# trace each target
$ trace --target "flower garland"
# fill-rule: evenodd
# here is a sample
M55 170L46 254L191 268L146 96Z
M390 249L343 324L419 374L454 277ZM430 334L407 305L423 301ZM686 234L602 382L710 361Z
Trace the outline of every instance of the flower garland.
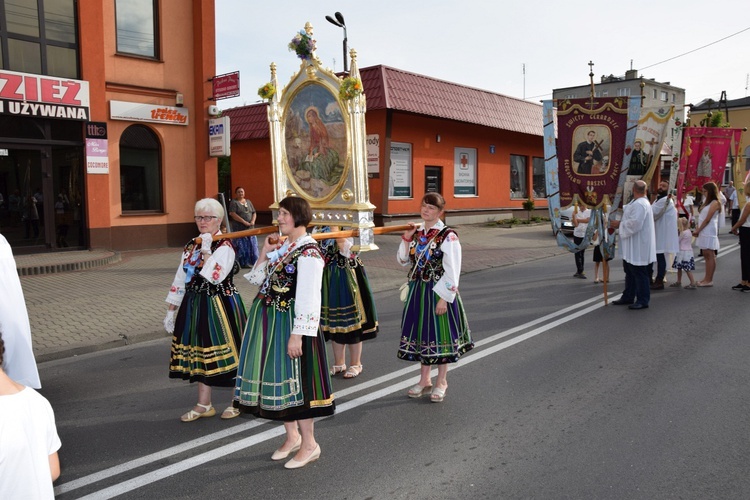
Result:
M339 95L341 99L346 100L350 100L362 94L363 90L363 86L361 80L357 78L353 77L345 77L342 82L339 91Z
M312 54L316 47L315 42L305 30L301 30L291 41L288 46L290 51L294 51L299 58L303 60L311 60Z
M269 100L276 94L276 89L274 85L270 82L263 86L258 89L258 95L263 99Z

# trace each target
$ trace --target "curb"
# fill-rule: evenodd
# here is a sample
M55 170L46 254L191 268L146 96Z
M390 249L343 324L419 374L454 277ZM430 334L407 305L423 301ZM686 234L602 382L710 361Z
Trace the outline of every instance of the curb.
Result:
M122 261L120 252L114 252L109 255L104 257L91 260L87 260L76 262L71 262L33 266L27 266L17 267L18 276L23 276L40 275L84 270L101 267Z

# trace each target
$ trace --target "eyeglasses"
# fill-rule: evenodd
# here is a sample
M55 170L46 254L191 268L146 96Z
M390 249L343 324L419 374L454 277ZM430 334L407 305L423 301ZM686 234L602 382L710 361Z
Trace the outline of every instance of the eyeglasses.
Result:
M195 216L194 218L196 222L209 222L214 219L218 219L218 217L216 216Z

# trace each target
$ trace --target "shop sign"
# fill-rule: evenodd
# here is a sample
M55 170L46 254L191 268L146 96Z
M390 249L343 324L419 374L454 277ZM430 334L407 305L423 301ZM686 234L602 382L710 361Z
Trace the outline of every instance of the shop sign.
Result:
M455 148L454 159L454 196L475 196L477 193L476 176L476 162L477 154L476 149L470 148Z
M4 70L0 70L0 115L25 116L39 118L49 118L87 121L90 115L89 104L89 83L85 81L61 78L50 76L22 73Z
M228 115L220 118L209 119L209 153L211 157L226 156L230 156L230 123Z
M366 136L367 164L367 172L369 178L375 178L379 177L379 134L371 134Z
M110 103L110 119L115 120L136 121L188 126L188 109L180 107L153 105L140 103L117 101L112 100Z
M86 138L107 139L107 122L88 122L85 127L86 133Z
M86 156L87 174L109 174L108 141L107 139L86 138Z
M212 87L213 99L217 100L226 98L235 97L240 95L240 82L239 71L216 76L211 79L212 83Z
M412 179L412 145L408 143L391 142L389 177L389 198L410 198L412 194L411 177Z

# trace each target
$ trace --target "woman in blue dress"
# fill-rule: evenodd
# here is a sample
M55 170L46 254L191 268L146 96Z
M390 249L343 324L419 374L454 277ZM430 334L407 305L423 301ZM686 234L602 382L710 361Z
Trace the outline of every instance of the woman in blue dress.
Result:
M402 332L398 353L399 358L409 361L417 361L421 363L420 381L408 391L408 397L417 398L430 394L431 402L443 402L446 393L448 364L457 362L460 356L474 347L458 288L461 266L461 247L456 232L444 224L440 218L444 211L445 201L439 193L428 193L422 198L421 210L422 224L404 232L396 260L403 266L411 266L408 276L408 293L402 318ZM433 365L438 365L437 381L432 385L430 373Z
M321 301L321 285L324 262L319 246L305 231L312 217L311 208L305 199L292 196L279 202L278 223L280 233L287 237L282 246L271 236L266 238L259 258L252 270L244 278L261 288L248 313L248 321L240 351L240 360L234 395L234 406L240 411L264 418L283 421L286 432L286 440L272 455L272 460L282 460L294 455L284 466L289 469L302 467L320 457L321 449L314 436L314 417L333 415L335 407L326 357L325 341L319 328Z

